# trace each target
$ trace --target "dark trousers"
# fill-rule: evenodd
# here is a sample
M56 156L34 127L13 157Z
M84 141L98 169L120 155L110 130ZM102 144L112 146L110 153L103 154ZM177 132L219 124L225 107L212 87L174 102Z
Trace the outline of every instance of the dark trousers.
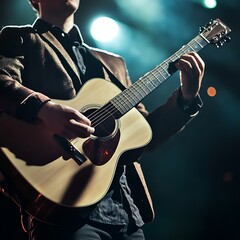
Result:
M31 231L29 232L30 240L145 240L144 234L142 229L135 226L120 226L110 225L92 222L90 222L81 226L72 228L68 227L60 227L52 226L33 220L31 227Z

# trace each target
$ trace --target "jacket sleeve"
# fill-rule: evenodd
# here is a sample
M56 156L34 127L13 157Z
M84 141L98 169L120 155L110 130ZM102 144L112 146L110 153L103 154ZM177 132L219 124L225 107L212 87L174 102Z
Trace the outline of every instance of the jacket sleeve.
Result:
M24 44L23 29L16 27L7 27L1 30L0 37L0 109L14 116L16 111L17 106L28 96L34 92L27 88L22 85L22 80L24 72Z
M197 113L193 115L188 114L181 109L180 108L178 104L178 98L179 90L177 90L173 92L172 96L169 97L165 104L162 105L152 112L147 116L147 120L149 123L152 129L153 136L151 141L147 147L146 150L153 150L160 145L183 130L186 125L197 115Z

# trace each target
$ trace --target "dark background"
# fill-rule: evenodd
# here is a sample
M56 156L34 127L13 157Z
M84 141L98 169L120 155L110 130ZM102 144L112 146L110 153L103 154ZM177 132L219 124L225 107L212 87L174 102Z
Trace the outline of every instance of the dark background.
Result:
M76 22L80 27L86 43L93 46L99 47L121 54L125 59L133 82L172 54L179 48L198 34L198 28L207 23L210 19L219 18L230 26L232 41L220 49L208 46L200 53L206 64L206 72L201 91L204 106L197 118L193 121L176 137L170 140L155 152L142 156L142 164L155 207L156 215L155 221L145 226L146 239L177 240L220 240L240 240L240 204L240 156L239 152L240 144L240 84L238 72L240 65L239 55L240 51L239 42L240 32L240 2L237 0L219 1L217 8L211 10L204 8L199 0L187 0L183 1L173 0L166 1L162 0L82 0L81 6L76 16ZM90 25L94 18L102 15L114 18L123 24L127 30L121 41L116 41L114 45L101 45L92 39L89 32ZM0 7L0 25L33 23L35 16L26 0L1 0ZM172 91L178 87L179 81L177 72L171 79L147 98L144 102L150 111L165 101ZM8 212L9 220L2 218L3 234L6 224L12 224L12 220L19 222L13 205L13 212ZM207 95L207 90L211 85L217 89L217 94L214 98ZM10 239L15 239L9 235Z

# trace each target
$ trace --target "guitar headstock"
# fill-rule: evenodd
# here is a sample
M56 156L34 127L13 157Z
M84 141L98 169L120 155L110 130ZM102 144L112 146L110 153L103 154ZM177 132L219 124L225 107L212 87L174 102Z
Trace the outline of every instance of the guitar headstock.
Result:
M231 29L224 23L219 19L214 19L216 20L212 20L207 24L203 27L200 28L200 34L210 43L217 46L218 48L223 46L225 43L230 41L231 39L228 35L231 31Z

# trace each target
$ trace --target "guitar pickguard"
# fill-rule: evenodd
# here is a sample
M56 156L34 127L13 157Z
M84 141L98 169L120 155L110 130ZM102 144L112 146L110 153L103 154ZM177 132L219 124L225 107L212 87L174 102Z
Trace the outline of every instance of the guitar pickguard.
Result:
M94 138L90 138L83 143L83 150L85 154L93 164L98 165L102 165L108 162L112 157L118 145L120 137L120 131L118 130L116 134L111 138L110 139Z

